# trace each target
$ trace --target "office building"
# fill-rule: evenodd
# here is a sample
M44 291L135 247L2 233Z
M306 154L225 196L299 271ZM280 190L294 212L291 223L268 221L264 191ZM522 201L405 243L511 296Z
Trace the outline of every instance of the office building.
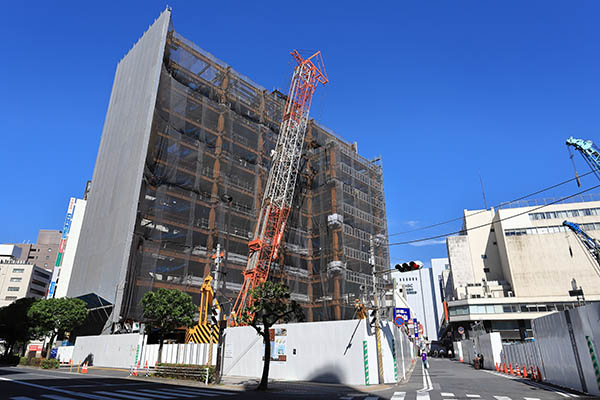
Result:
M40 267L52 270L56 262L58 253L61 234L61 231L57 230L40 230L35 244L25 243L13 244L21 249L21 254L17 260Z
M578 298L568 295L574 284L582 289L586 301L600 301L600 267L596 258L592 256L587 246L570 230L561 224L566 220L579 224L587 234L594 238L600 238L600 203L598 196L587 195L557 204L555 198L506 205L499 209L464 211L462 235L447 238L447 246L451 272L446 278L445 296L448 302L449 328L455 335L460 325L467 331L475 325L477 329L499 331L504 340L522 340L532 336L530 319L577 306Z
M6 306L20 298L29 297L40 298L45 296L51 276L50 272L42 268L21 260L21 249L15 245L0 245L0 307Z
M118 65L68 289L67 296L96 296L114 307L109 323L139 319L141 315L140 301L145 292L158 288L172 288L188 292L198 304L201 284L213 265L211 257L219 243L225 251L223 297L232 300L240 289L248 253L247 243L253 232L278 133L286 96L277 91L268 91L174 31L171 22L171 11L166 9ZM308 125L300 174L295 190L296 195L280 257L272 266L271 277L289 284L294 299L302 303L308 321L353 318L355 299L361 295L360 287L370 280L369 235L387 234L382 168L379 164L358 154L356 145L344 141L329 129L311 120ZM388 246L380 246L375 249L377 269L389 268Z

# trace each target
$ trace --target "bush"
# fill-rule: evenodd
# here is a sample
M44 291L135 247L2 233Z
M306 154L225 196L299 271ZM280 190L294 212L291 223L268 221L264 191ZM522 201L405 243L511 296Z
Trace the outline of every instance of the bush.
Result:
M20 357L16 355L12 355L10 354L8 355L4 355L0 357L0 365L7 365L14 366L18 365L20 361Z
M60 362L56 359L43 359L41 362L41 368L46 369L54 369L59 368L60 364Z
M31 366L40 367L41 364L44 359L40 358L28 357L20 357L20 361L19 363L20 365Z
M207 367L208 369L208 383L213 383L215 380L215 366L199 365L171 364L172 363L158 363L156 367L166 367L169 369L162 369L158 368L154 376L169 378L196 380L203 382L206 382Z

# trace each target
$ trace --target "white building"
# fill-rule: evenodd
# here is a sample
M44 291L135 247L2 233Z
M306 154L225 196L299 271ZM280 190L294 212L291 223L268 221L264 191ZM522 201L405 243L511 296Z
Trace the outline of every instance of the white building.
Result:
M540 206L551 203L553 199L499 209L464 211L463 234L447 238L447 244L451 273L446 279L445 295L448 301L450 327L455 335L461 325L467 331L478 320L486 330L499 331L504 340L522 340L531 335L530 319L577 306L577 299L568 295L574 279L583 290L587 301L600 301L600 267L574 233L562 225L564 219L579 224L591 237L600 238L600 201L591 201L593 197L585 197L584 201Z
M17 260L20 256L21 249L14 245L0 245L0 307L7 306L19 298L30 297L40 298L45 296L51 276L51 272L40 267Z
M58 298L62 297L66 297L69 285L81 229L86 206L86 200L81 199L71 198L68 208L60 244L59 251L51 285L48 295L49 298L54 297Z

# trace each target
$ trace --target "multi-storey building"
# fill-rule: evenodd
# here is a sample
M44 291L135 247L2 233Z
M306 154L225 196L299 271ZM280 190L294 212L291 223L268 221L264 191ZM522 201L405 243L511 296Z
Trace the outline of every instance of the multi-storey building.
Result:
M586 301L600 301L600 268L598 262L572 232L561 223L566 220L579 224L591 237L600 238L600 203L596 195L571 199L578 202L555 204L555 199L532 201L528 203L508 204L497 210L464 210L463 234L448 238L447 243L451 272L450 276L445 278L450 327L456 332L461 325L466 331L477 322L477 327L500 332L505 340L524 339L531 336L531 319L576 306L579 300L569 295L574 283L582 288Z
M254 228L278 133L286 96L277 91L271 93L175 32L170 24L171 12L167 8L118 65L67 295L78 296L93 294L114 305L111 322L141 317L140 300L147 291L162 287L184 290L198 303L201 283L213 266L212 255L218 243L225 249L223 296L228 299L234 298L240 289L248 256L247 244ZM300 174L295 190L295 200L280 257L272 267L271 278L284 281L290 286L293 298L302 302L308 321L352 318L354 298L360 296L362 286L370 279L369 252L369 235L387 234L382 169L378 163L358 155L356 147L314 121L309 121ZM375 248L377 269L389 268L387 245Z
M21 249L21 254L17 260L52 270L56 262L59 251L59 246L61 235L61 231L57 230L40 230L35 244L26 243L14 244Z
M6 306L20 298L31 297L40 298L45 296L51 276L51 272L20 259L21 253L21 249L14 245L0 245L0 307Z

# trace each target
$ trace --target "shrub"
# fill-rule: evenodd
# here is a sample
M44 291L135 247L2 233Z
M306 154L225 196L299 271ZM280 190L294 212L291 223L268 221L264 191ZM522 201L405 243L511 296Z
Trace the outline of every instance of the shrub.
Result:
M215 366L199 365L171 364L173 363L158 363L157 367L166 367L169 369L162 369L158 368L155 375L160 377L171 378L195 380L206 382L207 367L208 369L208 383L213 383L215 379Z
M43 359L41 362L41 368L46 369L54 369L59 368L60 364L60 362L56 359Z
M14 366L18 365L20 361L20 357L16 355L14 355L8 354L10 355L5 355L1 357L0 358L0 365L7 365Z
M40 367L41 364L43 359L42 358L28 357L20 357L20 361L19 363L20 365L31 366Z

